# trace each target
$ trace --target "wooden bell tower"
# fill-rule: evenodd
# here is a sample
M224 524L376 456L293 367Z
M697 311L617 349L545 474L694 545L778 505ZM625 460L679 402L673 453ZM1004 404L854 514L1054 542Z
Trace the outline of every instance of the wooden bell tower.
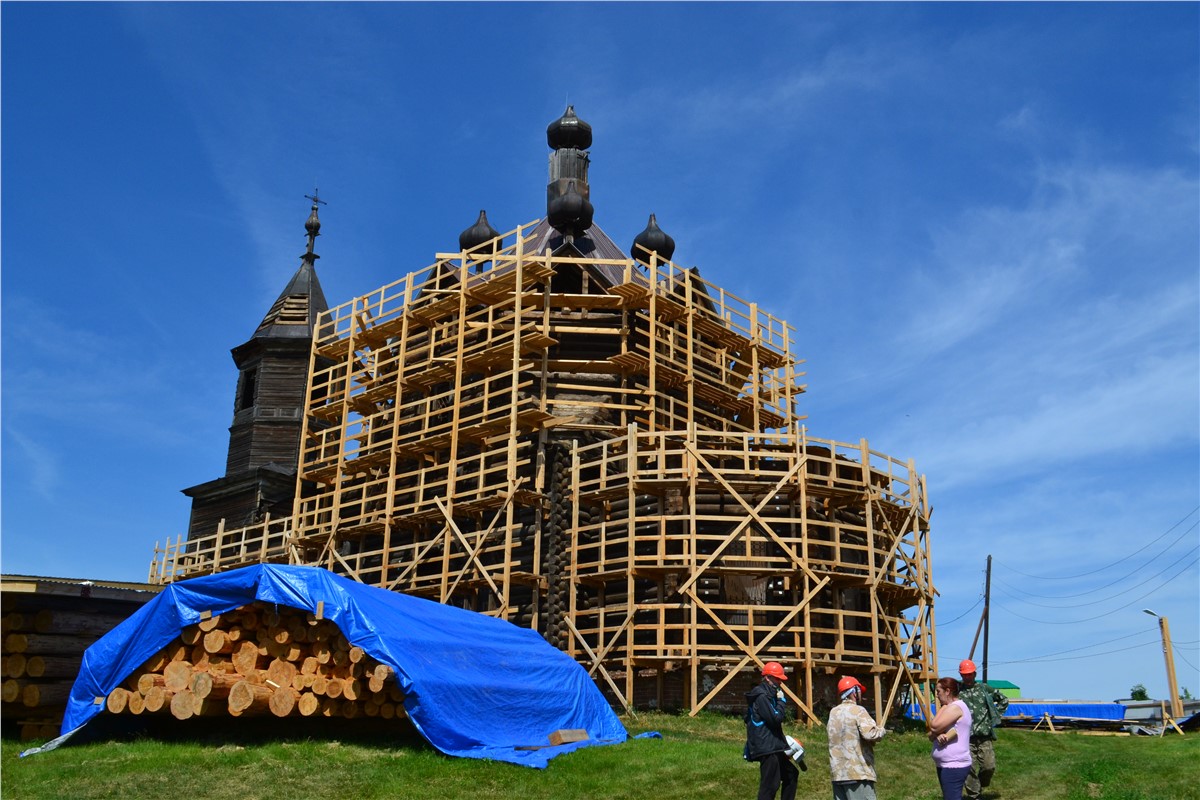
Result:
M182 490L193 500L188 532L189 538L210 533L224 521L225 529L260 522L267 514L276 519L292 512L311 345L318 315L328 308L315 268L315 239L319 234L318 206L323 203L314 192L310 216L306 222L307 246L299 267L248 341L230 350L239 372L236 388L225 475L220 478Z

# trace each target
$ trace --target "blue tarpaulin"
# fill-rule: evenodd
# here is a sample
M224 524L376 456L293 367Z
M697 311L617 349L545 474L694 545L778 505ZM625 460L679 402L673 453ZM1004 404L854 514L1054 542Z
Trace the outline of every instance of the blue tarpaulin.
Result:
M1053 718L1098 721L1106 721L1123 720L1126 708L1120 704L1111 702L1031 701L1011 701L1003 716L1005 720L1041 719L1047 713ZM905 715L910 718L919 720L925 718L919 706L914 705L905 710Z
M103 698L205 613L222 614L254 601L316 612L318 601L323 601L323 616L335 623L350 642L393 670L405 696L405 711L422 735L441 752L454 756L499 760L541 768L553 757L585 746L625 742L628 733L586 671L569 656L554 648L535 632L495 618L355 582L322 569L296 566L260 565L174 583L85 651L79 675L72 689L62 728L64 734L74 731L104 710ZM586 729L589 740L548 747L550 733L562 729Z
M1052 718L1104 721L1116 721L1124 719L1125 707L1118 703L1108 702L1031 701L1029 702L1011 702L1006 710L1004 717L1018 719L1026 718L1040 719L1047 714Z

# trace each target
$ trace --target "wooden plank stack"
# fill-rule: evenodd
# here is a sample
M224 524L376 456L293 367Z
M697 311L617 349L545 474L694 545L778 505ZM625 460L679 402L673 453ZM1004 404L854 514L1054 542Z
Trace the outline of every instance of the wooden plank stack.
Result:
M58 608L25 609L6 612L0 619L0 688L2 695L4 717L17 722L22 740L57 737L71 687L78 672L84 650L126 617L120 613L91 612Z
M390 668L367 656L361 647L352 646L333 622L300 610L256 602L220 615L213 615L181 630L180 635L103 699L108 712L123 714L168 714L182 721L195 716L320 716L352 719L358 717L405 718L402 693Z

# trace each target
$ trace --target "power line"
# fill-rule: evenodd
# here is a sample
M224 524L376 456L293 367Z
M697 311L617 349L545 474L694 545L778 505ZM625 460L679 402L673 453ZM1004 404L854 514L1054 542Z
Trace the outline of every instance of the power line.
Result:
M1185 657L1184 657L1177 647L1173 647L1175 654L1179 656L1181 660L1182 660L1195 671L1200 671L1200 670Z
M1119 652L1123 652L1141 648L1156 643L1152 640L1137 645L1106 651L1084 655L1076 656L1068 656L1060 658L1040 658L1022 659L997 663L1010 664L1036 662L1043 663L1072 660L1081 660Z
M999 561L997 563L1023 576L1039 580L1065 580L1088 576L1106 570L1123 562L1143 551L1163 538L1193 515L1200 510L1200 505L1187 514L1178 522L1162 534L1131 553L1110 564L1088 572L1067 576L1041 576L1023 572Z
M1016 597L1001 589L1001 593L1017 601L1045 608L1059 609L1084 607L1107 602L1129 592L1137 589L1160 576L1178 563L1178 561L1174 561L1155 574L1150 576L1141 582L1108 597L1081 603L1061 605L1053 605L1038 603L1031 600ZM1183 555L1200 552L1200 544L1188 551Z
M1095 588L1074 594L1062 595L1049 595L1030 592L1007 582L998 576L994 576L997 582L1022 594L1047 599L1069 599L1095 593L1111 587L1107 585L1102 585ZM1186 529L1160 552L1148 560L1142 565L1126 573L1120 580L1131 576L1152 563L1170 551L1172 547L1200 525L1200 519Z
M1009 661L1004 661L992 662L997 664L1020 663L1028 661L1033 661L1088 649L1139 636L1144 636L1147 632L1142 629L1133 633L1107 640L1079 647L1028 658Z
M972 606L955 618L946 622L938 622L936 627L942 628L956 623L980 605L983 601L983 597L981 594Z
M1145 631L1138 631L1134 633L1075 648L1027 658L996 661L991 662L993 666L1027 663L1064 661L1069 660L1081 660L1093 657L1132 650L1162 643L1161 639L1155 638L1136 645L1111 650L1064 658L1056 658L1070 653L1074 653L1100 646L1144 635ZM1193 670L1200 671L1197 667L1179 652L1179 648L1173 644L1176 654ZM940 657L939 661L954 661L949 657Z
M1200 561L1200 558L1195 558L1183 565L1183 569L1177 572L1161 584L1142 595L1131 600L1122 606L1118 606L1101 614L1083 619L1077 619L1062 621L1053 621L1042 619L1034 619L1030 616L1016 613L1013 609L998 606L1004 613L1011 614L1029 622L1039 622L1044 625L1077 625L1081 622L1090 622L1095 619L1099 619L1123 608L1128 608L1137 602L1144 600L1169 583Z

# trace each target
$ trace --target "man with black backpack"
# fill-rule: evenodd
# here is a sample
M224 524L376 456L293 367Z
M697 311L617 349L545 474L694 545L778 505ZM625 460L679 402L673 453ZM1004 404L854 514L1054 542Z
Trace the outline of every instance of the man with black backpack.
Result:
M787 698L781 687L788 678L780 662L770 661L763 666L761 682L746 695L747 707L744 717L748 734L743 756L750 761L758 761L760 766L760 781L757 800L772 800L782 785L780 800L795 800L799 772L791 759L798 752L797 760L800 769L807 770L799 743L793 745L782 731L782 724L786 715Z

